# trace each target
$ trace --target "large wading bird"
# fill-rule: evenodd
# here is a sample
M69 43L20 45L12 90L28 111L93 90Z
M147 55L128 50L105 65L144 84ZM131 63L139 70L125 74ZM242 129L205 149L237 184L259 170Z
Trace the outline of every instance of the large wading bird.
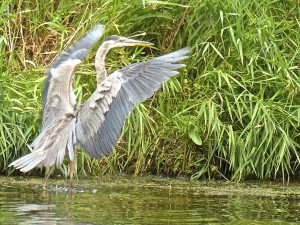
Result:
M189 50L185 48L144 62L131 64L114 72L108 76L105 66L105 59L106 55L110 49L118 47L135 46L149 46L153 43L136 40L114 35L107 38L101 45L97 51L95 59L97 86L96 90L85 103L81 104L75 110L76 104L75 95L72 88L74 77L74 71L77 65L81 63L88 53L92 45L101 37L104 30L103 26L99 24L66 51L46 70L47 76L43 89L43 102L42 125L40 133L30 146L32 152L11 163L9 166L13 166L23 172L27 172L36 167L51 167L45 179L43 187L46 188L49 176L55 167L60 167L64 160L65 155L69 157L70 171L70 184L73 185L74 162L76 153L76 147L80 148L89 154L92 158L99 158L109 155L116 143L121 131L122 126L126 118L135 105L145 100L153 95L159 88L161 84L167 81L169 77L178 73L176 70L186 65L178 63L188 57Z

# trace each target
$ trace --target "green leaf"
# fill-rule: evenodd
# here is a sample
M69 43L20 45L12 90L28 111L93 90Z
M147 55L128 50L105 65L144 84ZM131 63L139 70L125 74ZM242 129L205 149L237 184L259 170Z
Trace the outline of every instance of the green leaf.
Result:
M196 145L202 145L202 140L200 136L200 131L199 127L194 126L196 125L190 124L189 132L189 136Z

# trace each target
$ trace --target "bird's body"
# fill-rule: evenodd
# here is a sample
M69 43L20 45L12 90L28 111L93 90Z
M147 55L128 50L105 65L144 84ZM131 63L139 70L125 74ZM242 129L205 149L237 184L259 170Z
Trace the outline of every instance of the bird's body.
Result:
M10 164L23 172L26 172L36 167L48 166L53 167L59 167L63 162L65 155L69 158L71 170L70 178L73 178L73 169L75 157L75 146L78 146L89 154L91 157L98 158L106 156L111 152L117 141L123 124L127 116L137 103L141 102L152 96L162 83L168 80L170 76L177 74L176 70L185 65L177 63L188 57L189 50L185 48L175 52L140 63L131 64L113 73L108 76L105 67L105 57L108 51L112 48L117 47L141 45L146 47L152 43L125 38L114 35L109 37L99 48L96 55L95 64L97 75L97 87L95 91L88 100L75 110L76 100L72 87L75 67L85 58L90 48L101 36L104 29L102 25L98 25L77 42L57 59L47 71L47 77L44 84L43 95L43 107L42 128L40 133L31 145L32 152L15 161Z

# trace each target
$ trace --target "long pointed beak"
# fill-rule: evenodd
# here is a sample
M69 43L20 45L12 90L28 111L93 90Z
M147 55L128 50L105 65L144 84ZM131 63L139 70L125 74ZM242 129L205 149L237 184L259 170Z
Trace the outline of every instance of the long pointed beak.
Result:
M119 44L122 44L124 46L149 46L154 45L153 43L149 42L143 41L132 39L126 38L128 39L123 40L122 43Z

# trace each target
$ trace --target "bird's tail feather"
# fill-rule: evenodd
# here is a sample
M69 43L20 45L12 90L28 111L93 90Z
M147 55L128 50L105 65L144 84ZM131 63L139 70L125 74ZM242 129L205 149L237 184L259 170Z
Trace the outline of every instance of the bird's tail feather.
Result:
M76 121L74 117L68 117L62 116L57 119L56 123L54 123L50 126L45 128L47 130L42 130L39 135L31 145L32 150L29 154L22 157L13 162L9 165L14 167L22 172L27 172L36 167L51 166L56 165L58 168L63 162L66 151L70 159L73 161L75 156L74 153L73 148L75 141L73 133L75 128L75 121Z
M21 172L27 172L36 167L39 167L44 164L43 163L45 159L45 154L41 154L41 152L39 151L34 151L12 162L9 166L9 167L12 166L16 168L16 169L20 169Z

